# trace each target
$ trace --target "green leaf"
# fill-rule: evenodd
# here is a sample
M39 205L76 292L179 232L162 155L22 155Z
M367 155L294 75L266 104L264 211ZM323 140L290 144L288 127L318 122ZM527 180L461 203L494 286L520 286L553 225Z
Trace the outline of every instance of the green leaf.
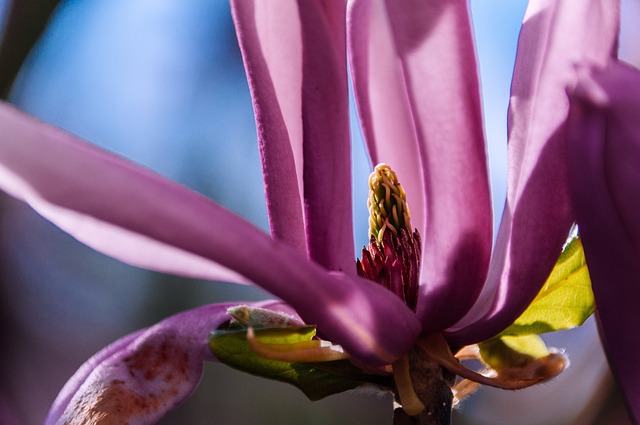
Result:
M572 328L581 325L595 310L595 302L583 249L580 239L576 237L566 245L559 259L538 295L521 316L509 327L498 335L504 336L509 335L530 335Z
M525 366L533 360L547 356L549 352L543 340L538 335L525 335L521 336L506 336L493 338L478 344L482 361L497 372L506 368L520 368Z
M252 351L246 339L246 329L237 329L217 330L211 333L209 340L209 347L214 356L223 363L236 369L259 376L289 383L295 385L312 401L318 400L327 396L355 388L369 382L381 385L391 385L383 378L366 375L346 360L321 363L291 363L266 359L261 357ZM304 326L302 327L284 327L255 329L256 338L262 343L279 344L292 344L311 340L315 335L315 326Z

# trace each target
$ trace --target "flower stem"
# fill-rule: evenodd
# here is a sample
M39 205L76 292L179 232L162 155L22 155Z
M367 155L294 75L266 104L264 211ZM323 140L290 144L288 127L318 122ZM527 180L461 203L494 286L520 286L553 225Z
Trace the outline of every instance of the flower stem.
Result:
M409 354L410 373L413 384L414 390L420 400L424 404L425 408L421 413L415 416L410 416L401 408L394 409L394 425L450 425L453 397L451 389L455 379L455 375L443 368L433 360L420 348L415 347Z

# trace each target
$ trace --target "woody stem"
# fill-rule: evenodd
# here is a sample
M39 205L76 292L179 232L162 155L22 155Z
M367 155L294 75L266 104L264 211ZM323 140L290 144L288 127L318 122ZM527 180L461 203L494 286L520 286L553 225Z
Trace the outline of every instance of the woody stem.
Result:
M393 425L450 425L453 397L451 389L455 379L455 375L443 368L426 354L422 349L415 346L409 354L409 361L411 378L415 392L425 408L421 413L415 416L410 416L401 408L395 409Z

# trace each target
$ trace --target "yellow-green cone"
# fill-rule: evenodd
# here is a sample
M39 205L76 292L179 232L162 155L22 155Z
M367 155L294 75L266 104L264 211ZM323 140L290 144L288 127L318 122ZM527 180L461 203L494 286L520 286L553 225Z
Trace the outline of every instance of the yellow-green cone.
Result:
M422 242L418 230L412 232L409 211L404 190L400 184L394 171L387 164L378 164L369 178L370 189L369 193L368 206L370 214L369 224L370 244L362 250L362 259L357 261L357 270L359 275L382 285L400 297L411 308L415 311L417 305L418 289Z
M403 227L411 233L410 213L406 200L406 195L402 186L398 181L396 173L386 164L382 163L377 165L369 178L369 197L367 202L369 211L369 234L380 244L382 243L385 231L390 230L393 234L397 236L399 230Z

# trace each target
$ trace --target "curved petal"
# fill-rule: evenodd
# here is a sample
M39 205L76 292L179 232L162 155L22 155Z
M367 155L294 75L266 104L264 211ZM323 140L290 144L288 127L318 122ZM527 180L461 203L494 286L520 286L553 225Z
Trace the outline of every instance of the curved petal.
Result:
M213 262L149 237L143 229L163 226L158 217L151 218L149 214L166 199L167 215L176 214L178 210L205 200L144 169L125 162L20 112L8 104L0 104L0 188L16 198L24 200L45 217L87 245L127 263L152 270L199 278L237 282L247 282L246 278ZM131 220L136 220L142 228L129 228L122 221L134 226ZM178 233L180 228L165 228L166 233Z
M281 4L274 8L271 2L254 3L249 1L232 2L231 5L236 31L246 70L254 109L260 153L262 164L269 221L272 236L289 244L304 253L306 248L302 200L303 186L302 175L302 128L300 119L302 72L300 64L289 60L290 56L299 59L301 55L300 22L296 15L295 4L285 7ZM289 43L270 42L270 34L277 31L280 37L288 37Z
M566 162L567 152L565 123L569 107L565 88L575 83L574 63L584 60L604 64L614 52L619 25L619 7L617 0L560 1L536 0L529 3L519 40L509 111L509 157L508 194L486 286L474 308L456 327L468 326L448 338L462 344L484 340L496 334L514 321L536 295L556 261L574 220L569 201Z
M640 302L640 225L638 221L640 214L640 123L640 71L613 62L607 69L594 72L593 76L583 75L572 97L568 131L570 148L569 165L572 199L585 249L586 256L598 308L598 317L605 347L613 370L617 377L636 420L640 419L640 367L636 355L640 349L640 339L635 332L629 332L629 325L638 322L637 307Z
M153 412L137 412L133 410L110 413L147 414L157 416L144 416L144 423L149 423L152 419L160 417L176 406L194 390L200 379L202 369L199 365L205 360L216 361L208 349L208 334L230 318L226 313L229 307L236 305L249 305L268 309L296 316L296 312L282 302L269 300L255 303L236 302L211 305L184 312L168 318L150 328L137 331L124 337L101 350L83 364L63 387L49 410L45 424L59 423L67 417L90 412L78 412L79 405L78 400L91 400L82 408L98 407L100 394L109 393L109 384L113 384L114 373L121 373L123 358L128 370L132 356L148 355L149 362L161 351L153 352L150 347L163 345L156 342L166 340L168 347L162 348L174 350L180 355L189 357L188 363L196 373L182 378L187 378L184 384L192 389L173 394ZM137 373L127 375L123 382L134 388L151 375ZM169 382L160 382L151 376L151 387L161 387ZM171 369L172 365L165 365L159 360L155 366ZM75 420L82 422L87 417L81 415ZM104 409L116 406L105 404L100 407ZM122 422L125 417L109 418ZM170 338L171 333L177 335L177 339ZM114 385L118 387L124 384L119 382ZM174 381L170 385L181 385ZM110 412L100 411L106 415ZM152 407L149 400L147 406Z
M454 323L464 315L474 302L484 282L491 252L492 218L475 51L467 0L433 1L416 0L411 2L351 2L349 28L355 87L366 136L374 161L398 162L403 184L409 180L420 179L424 185L409 182L410 196L422 189L425 195L409 202L424 240L418 313L426 331L438 331ZM420 210L425 211L424 222Z
M411 214L412 223L423 232L425 219L422 174L418 146L409 101L400 63L384 1L380 0L366 1L352 0L348 2L347 17L348 52L355 98L364 137L373 164L386 163L396 172L406 192Z
M372 363L386 362L407 352L421 329L414 314L393 294L367 280L338 274L332 275L285 244L274 240L251 224L200 195L27 116L6 105L0 105L0 189L28 203L42 215L91 247L135 265L209 278L238 277L238 273L291 304L307 322L317 324L330 339L344 346L353 356Z
M124 337L101 350L85 362L76 372L64 386L54 401L47 415L47 419L45 420L45 424L53 424L58 422L68 409L71 400L76 394L83 383L87 380L94 370L100 366L104 361L108 361L112 356L129 346L143 331L138 331Z
M345 189L351 186L348 98L343 25L345 12L343 2L333 0L324 2L265 1L232 1L233 13L253 99L256 117L271 227L274 237L284 240L300 250L304 247L304 227L307 231L306 247L310 257L331 270L354 273L353 261L354 254L350 191ZM301 216L304 204L304 226Z
M233 304L216 304L185 312L171 317L146 330L133 333L110 345L87 361L66 384L50 409L45 424L75 424L94 423L98 420L113 423L146 424L155 422L178 405L194 391L202 376L203 364L208 352L208 334L230 318L225 311Z

